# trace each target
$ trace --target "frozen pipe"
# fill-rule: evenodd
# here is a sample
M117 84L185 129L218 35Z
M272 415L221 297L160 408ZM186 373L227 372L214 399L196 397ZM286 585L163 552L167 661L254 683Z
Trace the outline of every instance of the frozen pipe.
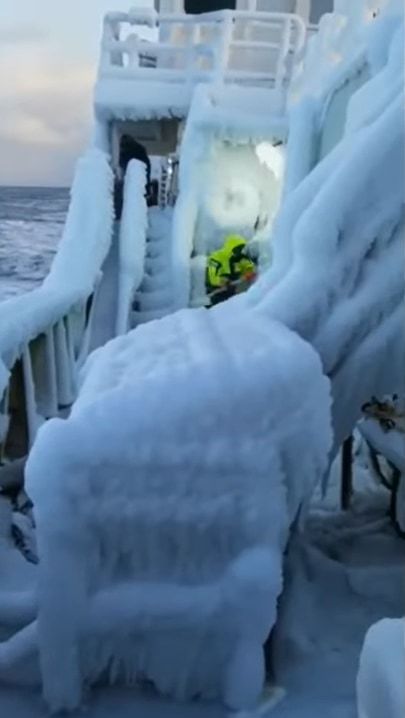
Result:
M75 353L74 346L74 336L72 328L69 319L69 315L64 318L63 321L66 339L66 345L68 360L70 371L70 382L73 400L75 399L77 391L78 379L77 374Z
M31 358L28 345L24 350L22 358L22 364L24 384L25 403L25 407L28 431L29 447L32 447L38 427L38 419L36 405L35 390Z
M231 11L223 11L223 22L221 28L221 32L220 39L217 46L217 52L214 61L214 87L216 91L221 91L226 73L228 68L230 46L233 34L233 17Z
M102 278L102 272L100 271L96 280L93 294L88 298L87 302L90 302L89 312L83 334L80 350L79 350L76 362L77 372L78 372L85 362L90 351L92 337L94 326L95 307L97 306L97 302L101 286ZM87 305L84 310L87 314Z
M73 382L74 367L71 365L70 354L68 347L65 324L62 318L56 325L54 329L55 347L56 372L57 376L58 396L59 406L70 406L75 398L74 391L74 380Z
M35 388L35 398L37 414L44 418L48 418L56 415L58 409L57 400L55 358L53 335L52 327L45 332L39 335L31 342L29 347L32 369L33 380Z

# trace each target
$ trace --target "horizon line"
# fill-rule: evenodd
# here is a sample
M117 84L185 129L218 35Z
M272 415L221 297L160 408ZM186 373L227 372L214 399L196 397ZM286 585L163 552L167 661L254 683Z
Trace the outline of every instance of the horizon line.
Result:
M4 184L0 182L0 189L64 189L69 190L71 187L71 185L45 184Z

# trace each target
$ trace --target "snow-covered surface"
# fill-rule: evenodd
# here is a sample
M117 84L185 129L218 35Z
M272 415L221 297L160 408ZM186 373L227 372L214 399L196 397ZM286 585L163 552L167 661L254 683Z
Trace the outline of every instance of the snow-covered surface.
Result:
M358 712L359 718L403 718L405 711L405 619L385 619L372 626L366 636L361 658L357 684L358 706Z
M339 491L338 477L339 465L335 465L328 495L323 501L315 497L307 523L295 538L286 556L285 585L275 649L276 661L276 678L287 690L286 698L267 716L277 718L312 718L320 716L331 718L358 718L355 703L355 685L361 647L368 628L384 616L400 616L403 610L403 541L396 537L387 518L388 493L373 484L361 454L355 461L355 500L350 513L341 513L337 507ZM144 718L230 718L230 713L218 705L201 702L181 704L146 693L140 695L134 688L128 690L100 688L87 700L86 711L90 718L132 718L135 712ZM38 690L13 688L2 683L0 687L0 714L17 718L43 718L44 707ZM37 569L25 562L3 542L0 549L2 588L23 590L31 586ZM397 672L397 654L385 655ZM374 718L388 718L388 713L383 712ZM5 558L14 578L5 569ZM377 679L385 677L379 670Z
M140 286L144 273L148 219L145 195L146 175L146 166L141 162L132 159L127 169L125 180L123 209L120 228L119 249L119 269L118 306L116 324L116 335L126 333L130 327L129 319L132 300L135 292Z
M0 368L0 394L2 394L8 375L5 368L9 369L29 341L43 332L69 313L74 306L84 302L92 293L98 278L102 263L108 251L111 240L113 211L112 206L112 175L107 156L99 150L92 148L79 161L72 190L71 202L63 235L49 274L41 287L27 295L11 299L0 303Z
M302 533L292 537L287 557L285 577L286 589L281 601L278 625L273 646L276 680L287 689L287 700L274 715L302 718L317 716L330 716L334 718L359 718L355 706L356 677L362 643L369 626L384 616L397 617L403 614L403 540L397 538L387 515L390 493L372 485L367 469L362 459L357 459L355 470L355 497L349 512L338 512L333 494L339 495L338 463L332 473L330 490L325 501L314 501ZM375 713L375 718L388 718L390 712Z

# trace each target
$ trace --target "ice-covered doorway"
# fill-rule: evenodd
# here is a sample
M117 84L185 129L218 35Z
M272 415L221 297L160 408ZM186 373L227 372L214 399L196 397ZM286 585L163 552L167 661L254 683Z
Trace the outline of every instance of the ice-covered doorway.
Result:
M280 203L284 177L285 147L281 142L275 141L248 142L236 144L229 141L217 140L211 147L206 163L200 168L205 180L199 182L198 206L193 239L191 266L191 306L199 306L207 301L205 281L205 271L210 253L220 248L228 234L240 234L249 242L251 254L256 257L259 272L271 263L271 245L269 241L272 225Z

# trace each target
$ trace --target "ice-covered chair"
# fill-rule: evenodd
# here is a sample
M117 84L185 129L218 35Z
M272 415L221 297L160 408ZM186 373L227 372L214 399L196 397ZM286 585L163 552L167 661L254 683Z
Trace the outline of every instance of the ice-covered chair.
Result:
M323 375L319 358L309 345L277 323L248 316L230 316L226 324L217 321L216 314L201 310L176 313L162 322L150 322L92 355L79 398L68 421L53 420L42 428L28 463L27 488L35 503L40 557L39 610L36 632L45 698L52 709L73 709L80 704L84 685L108 676L111 681L152 681L160 692L179 699L218 698L232 708L249 708L258 700L264 680L263 645L275 621L277 600L282 586L281 562L290 524L303 497L326 468L331 441L329 384Z

